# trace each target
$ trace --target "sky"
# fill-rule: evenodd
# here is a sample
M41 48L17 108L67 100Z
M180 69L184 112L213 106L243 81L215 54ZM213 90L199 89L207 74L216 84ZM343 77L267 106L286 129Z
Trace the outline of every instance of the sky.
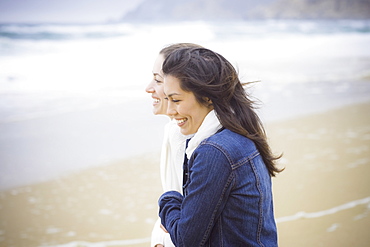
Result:
M144 0L0 0L0 23L98 23L117 20L121 17L128 11L132 9Z

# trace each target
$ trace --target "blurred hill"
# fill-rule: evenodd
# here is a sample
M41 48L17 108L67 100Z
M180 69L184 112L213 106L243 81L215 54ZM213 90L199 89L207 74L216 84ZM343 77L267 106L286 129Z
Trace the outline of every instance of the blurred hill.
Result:
M145 0L136 8L128 13L121 19L125 21L169 21L204 20L237 20L260 19L370 19L370 0L257 0L163 0L154 1L150 0Z

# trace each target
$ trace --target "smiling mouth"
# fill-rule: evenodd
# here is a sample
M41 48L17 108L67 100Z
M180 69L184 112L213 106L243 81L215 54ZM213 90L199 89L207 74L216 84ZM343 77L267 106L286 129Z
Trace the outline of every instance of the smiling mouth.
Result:
M153 103L156 104L158 104L160 101L160 99L155 99L157 98L153 99Z
M187 120L187 118L183 118L181 119L176 119L177 124L180 126L184 124Z

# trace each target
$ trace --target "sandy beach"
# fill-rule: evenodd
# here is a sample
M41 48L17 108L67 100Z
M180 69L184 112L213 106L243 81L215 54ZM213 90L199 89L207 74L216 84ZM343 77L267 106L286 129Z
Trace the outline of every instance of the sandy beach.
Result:
M277 122L269 123L266 127L273 150L277 153L285 153L279 164L286 167L285 171L273 179L276 217L278 226L280 246L368 246L370 242L368 231L370 227L370 182L369 178L370 168L370 102L369 102ZM149 246L150 233L157 216L157 199L161 192L159 177L159 153L149 153L103 166L91 168L50 181L7 190L0 193L0 246L8 247L61 246L65 247L100 246Z
M275 208L281 246L368 246L370 239L368 232L370 225L369 213L370 209L370 182L368 178L370 170L370 119L368 115L370 111L370 103L354 105L309 116L273 124L267 126L269 136L274 150L284 153L282 164L287 169L273 180L274 186ZM287 220L284 216L295 216Z

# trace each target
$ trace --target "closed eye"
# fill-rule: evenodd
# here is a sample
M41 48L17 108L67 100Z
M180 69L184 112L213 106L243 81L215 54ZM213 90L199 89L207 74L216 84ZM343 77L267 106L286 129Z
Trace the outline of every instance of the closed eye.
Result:
M180 102L180 100L171 99L172 102L176 103ZM166 100L170 100L169 97L165 97L164 99Z

